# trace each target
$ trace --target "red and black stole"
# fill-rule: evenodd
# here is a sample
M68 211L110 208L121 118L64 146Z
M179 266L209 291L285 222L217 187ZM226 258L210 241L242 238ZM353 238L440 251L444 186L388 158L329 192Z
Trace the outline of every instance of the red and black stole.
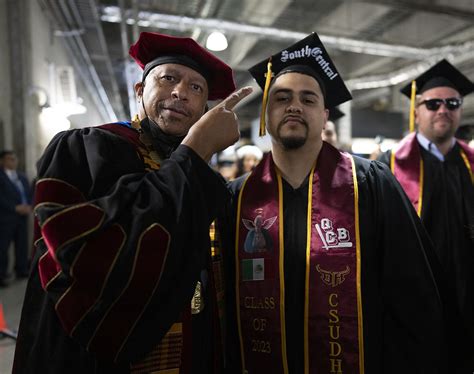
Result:
M420 146L417 140L416 133L414 132L404 138L397 147L391 154L390 167L392 172L400 183L412 204L417 212L418 216L421 216L423 197L424 175L424 164L422 156L421 158ZM472 181L474 184L473 168L474 170L474 153L467 145L462 142L458 142L460 149L460 154L469 173Z
M310 173L308 195L304 322L304 343L305 373L364 373L362 311L360 269L360 252L357 181L353 158L324 143L315 166ZM284 253L293 249L284 247L285 226L283 212L282 178L269 153L246 180L239 194L236 228L236 300L243 373L288 373L286 349Z

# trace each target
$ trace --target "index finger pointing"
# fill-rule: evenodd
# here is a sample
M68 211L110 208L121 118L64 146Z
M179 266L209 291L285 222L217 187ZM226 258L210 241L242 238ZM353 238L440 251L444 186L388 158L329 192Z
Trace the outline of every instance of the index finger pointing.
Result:
M232 110L240 101L251 93L252 93L253 89L251 86L247 86L242 88L235 92L230 95L219 104L219 106L223 107L228 110Z

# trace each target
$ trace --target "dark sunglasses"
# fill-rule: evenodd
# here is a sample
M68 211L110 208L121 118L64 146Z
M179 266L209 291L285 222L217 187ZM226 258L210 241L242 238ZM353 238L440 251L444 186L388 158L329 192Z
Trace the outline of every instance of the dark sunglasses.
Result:
M462 98L453 98L441 99L438 98L434 99L428 99L421 102L417 105L422 105L424 104L428 110L433 111L437 111L440 107L443 102L444 104L448 110L452 111L456 110L461 107L461 106L463 102Z

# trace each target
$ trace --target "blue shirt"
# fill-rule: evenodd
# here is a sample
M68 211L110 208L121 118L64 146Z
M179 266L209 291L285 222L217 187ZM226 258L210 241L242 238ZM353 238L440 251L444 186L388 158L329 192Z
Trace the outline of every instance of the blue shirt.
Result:
M18 176L17 172L15 170L5 169L4 170L7 175L11 181L15 186L19 192L21 197L21 204L28 204L28 202L24 187Z
M445 158L436 145L420 133L418 131L416 135L418 141L421 146L441 161L444 161ZM455 142L455 138L452 138L452 143L450 149L454 146Z

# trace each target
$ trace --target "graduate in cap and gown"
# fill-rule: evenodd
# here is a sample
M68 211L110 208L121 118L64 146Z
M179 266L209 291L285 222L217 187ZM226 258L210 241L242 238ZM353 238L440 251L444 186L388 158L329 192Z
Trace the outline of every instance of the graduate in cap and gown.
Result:
M322 132L322 140L330 144L336 148L339 148L337 130L335 123L334 122L346 115L340 110L336 107L329 109L329 115L325 125Z
M461 124L457 130L455 134L455 136L457 139L462 141L467 144L472 148L474 148L473 145L472 141L474 140L474 124Z
M244 175L254 169L261 160L263 156L263 152L257 145L248 144L238 148L236 152L238 160L238 176Z
M474 189L473 185L474 151L463 142L456 140L455 135L461 121L463 98L474 90L474 84L457 69L446 60L442 60L403 88L401 92L412 100L412 109L410 115L410 133L392 150L382 155L379 160L388 165L404 189L422 221L434 244L435 251L444 271L443 285L441 289L447 314L447 333L448 369L450 373L472 373L474 369ZM414 123L418 127L415 133Z
M62 132L55 136L38 162L38 180L36 186L36 246L32 272L26 291L14 361L13 373L220 373L222 368L221 337L217 300L222 291L222 284L213 276L220 260L211 249L209 227L223 202L230 197L224 180L207 165L210 157L238 140L239 134L233 106L251 91L248 87L236 92L231 68L201 47L192 39L144 32L129 53L143 70L142 81L134 85L140 111L133 120ZM208 100L226 99L206 113Z
M237 373L364 373L368 374L393 373L440 373L439 365L442 338L442 310L437 288L429 262L433 255L428 238L410 202L388 168L379 162L366 160L341 152L321 139L321 133L328 116L328 109L351 99L351 95L318 36L314 33L251 68L250 72L263 90L264 101L261 116L261 133L269 132L273 148L251 173L231 182L234 198L228 221L220 225L225 255L227 299L227 363Z

